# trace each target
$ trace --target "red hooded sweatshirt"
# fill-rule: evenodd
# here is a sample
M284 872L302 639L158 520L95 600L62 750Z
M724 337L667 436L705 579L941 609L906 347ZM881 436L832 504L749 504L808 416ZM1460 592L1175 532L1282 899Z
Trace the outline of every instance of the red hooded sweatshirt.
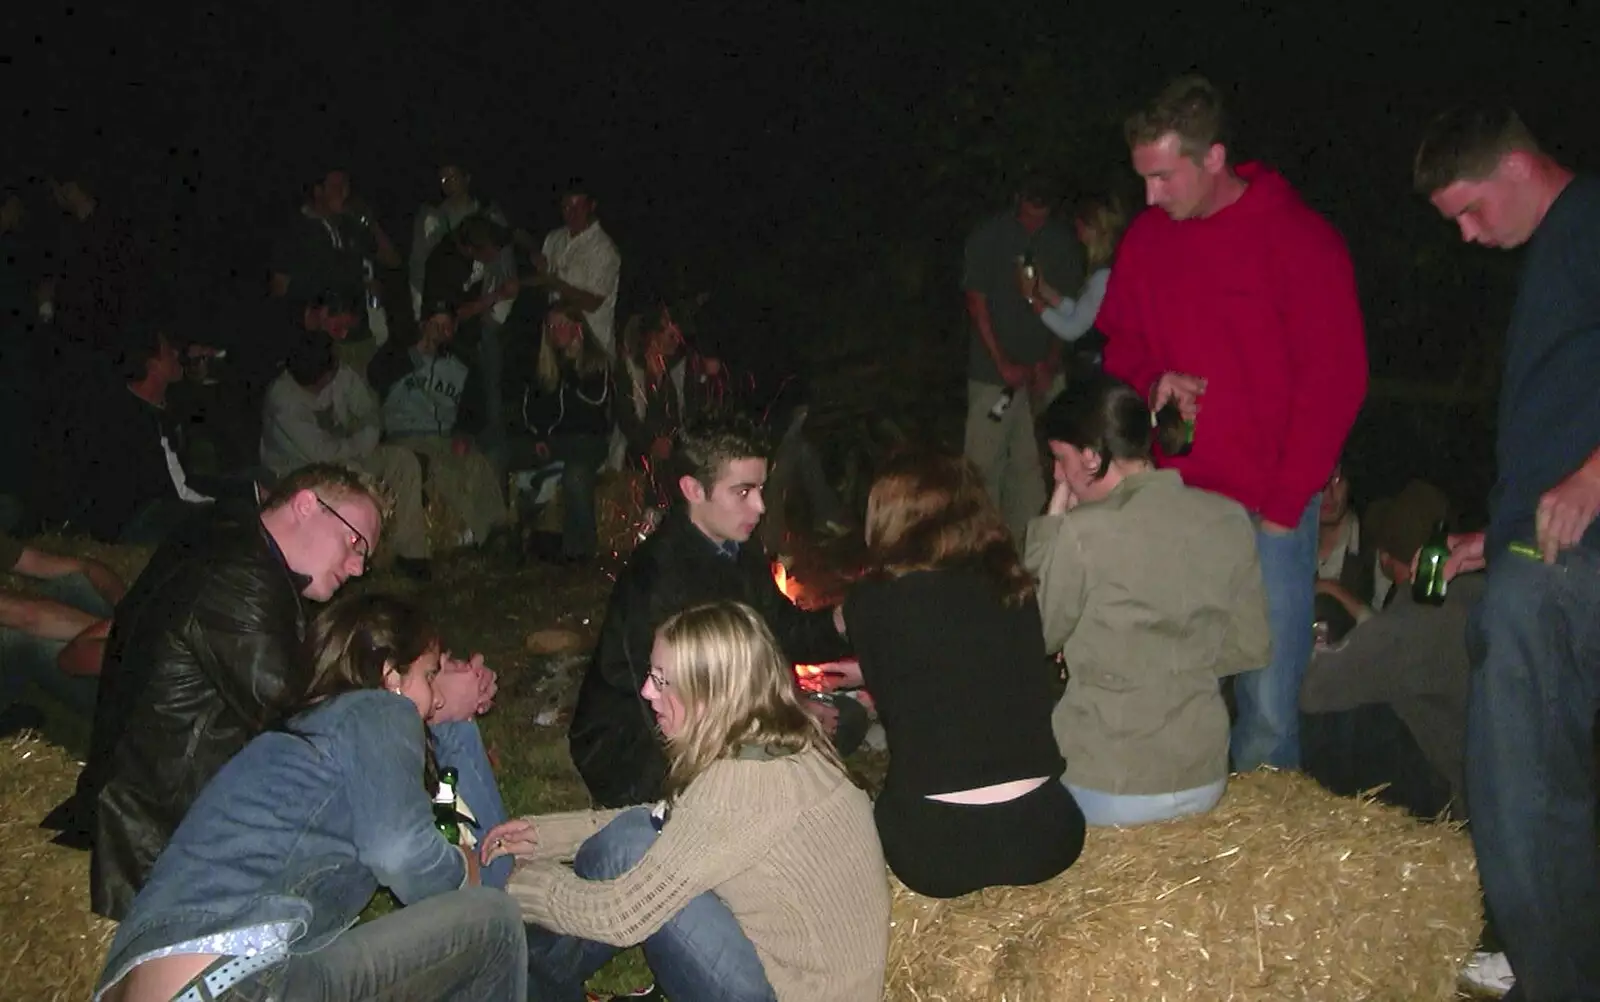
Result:
M1206 378L1190 455L1160 461L1179 470L1187 484L1226 495L1269 521L1296 526L1311 496L1323 488L1366 393L1367 367L1363 323L1349 254L1339 233L1301 200L1281 175L1255 163L1235 168L1248 186L1240 199L1210 217L1175 221L1157 206L1140 213L1121 241L1097 325L1106 336L1105 369L1146 394L1165 371Z

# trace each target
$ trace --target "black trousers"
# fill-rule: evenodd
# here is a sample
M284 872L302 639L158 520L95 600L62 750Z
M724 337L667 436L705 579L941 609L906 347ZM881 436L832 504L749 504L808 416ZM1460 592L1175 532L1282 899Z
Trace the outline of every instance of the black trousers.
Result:
M1074 799L1057 778L1051 778L1034 791L1008 802L983 805L954 804L917 795L897 795L887 788L875 803L875 817L887 863L896 876L911 889L928 897L951 898L988 886L1032 885L1052 878L1074 863L1082 850L1086 822Z
M1375 795L1380 800L1402 808L1422 818L1434 818L1451 805L1453 794L1447 778L1430 764L1403 721L1389 705L1375 703L1333 713L1301 714L1301 752L1303 769L1331 792L1346 797L1384 785Z

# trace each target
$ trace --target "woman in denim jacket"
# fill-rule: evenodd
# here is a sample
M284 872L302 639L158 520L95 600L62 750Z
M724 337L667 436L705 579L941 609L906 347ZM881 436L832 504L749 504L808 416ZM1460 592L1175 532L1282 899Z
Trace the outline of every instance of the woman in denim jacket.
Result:
M434 782L423 723L436 706L434 685L441 655L437 635L418 610L389 597L362 596L333 605L318 618L312 636L311 677L300 707L234 757L203 790L158 861L113 941L95 998L123 1002L166 1000L356 999L380 994L389 999L518 1000L526 996L526 947L518 910L508 895L480 885L475 855L446 842L434 826L427 786ZM354 923L380 884L409 907L358 926Z

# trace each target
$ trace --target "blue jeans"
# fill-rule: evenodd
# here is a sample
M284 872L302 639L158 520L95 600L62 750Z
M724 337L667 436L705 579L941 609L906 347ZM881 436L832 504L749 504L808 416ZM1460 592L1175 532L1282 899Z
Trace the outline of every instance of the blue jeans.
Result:
M92 676L74 676L61 671L56 659L67 642L36 637L17 629L0 628L0 710L7 709L22 696L29 682L76 714L91 720L94 716L98 679ZM75 573L40 583L39 596L70 606L100 618L110 617L111 607L83 575Z
M352 926L317 952L292 955L289 960L222 993L223 1002L263 1002L287 998L302 1002L344 1002L380 998L393 1002L526 1002L524 934L517 905L503 890L471 887L434 896L371 921Z
M609 439L604 435L556 433L548 440L549 454L548 459L538 456L533 438L521 436L508 439L500 453L501 463L507 471L537 470L560 461L563 520L562 545L563 556L588 559L598 551L598 530L595 499L599 469L608 457Z
M1216 806L1225 791L1227 781L1225 777L1204 786L1169 793L1145 795L1113 794L1063 782L1079 806L1087 823L1092 826L1133 826L1208 812Z
M700 1002L776 1002L757 953L727 906L713 892L705 892L692 900L643 944L645 955L663 993L670 999ZM527 929L530 998L545 1002L583 1002L585 981L619 951L617 947L551 932L530 924ZM574 873L587 880L610 880L622 875L640 861L657 836L648 808L638 807L625 811L581 847L574 862Z
M474 721L433 724L430 728L434 738L436 760L441 768L452 767L458 770L458 794L478 819L473 831L480 841L485 832L508 819L478 726ZM503 889L509 878L513 861L510 856L503 856L481 871L481 883L486 886Z
M1600 701L1600 552L1581 548L1567 551L1554 566L1507 552L1491 554L1487 587L1468 633L1473 669L1468 715L1466 775L1470 825L1485 893L1517 981L1514 997L1530 1000L1600 999L1600 851L1596 848L1594 728Z
M1299 691L1313 649L1314 589L1317 567L1319 493L1310 499L1296 527L1287 534L1268 533L1257 524L1256 539L1267 599L1272 653L1268 666L1236 676L1235 685L1237 715L1230 741L1232 767L1238 771L1250 771L1264 764L1287 769L1299 768Z

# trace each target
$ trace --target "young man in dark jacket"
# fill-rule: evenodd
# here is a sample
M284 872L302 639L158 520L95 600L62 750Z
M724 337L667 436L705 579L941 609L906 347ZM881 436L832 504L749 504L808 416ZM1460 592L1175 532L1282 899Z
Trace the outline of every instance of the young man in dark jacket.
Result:
M677 481L684 503L675 507L657 531L636 550L613 590L598 645L581 687L569 732L571 756L598 807L617 807L659 800L666 765L652 715L639 693L647 675L655 630L668 616L697 603L732 599L748 604L761 614L792 663L825 663L845 658L849 647L836 626L832 610L803 611L791 603L775 585L768 556L753 534L765 510L762 494L767 474L766 450L745 421L712 421L680 433L674 450L684 472ZM864 722L864 715L839 729L852 730Z

